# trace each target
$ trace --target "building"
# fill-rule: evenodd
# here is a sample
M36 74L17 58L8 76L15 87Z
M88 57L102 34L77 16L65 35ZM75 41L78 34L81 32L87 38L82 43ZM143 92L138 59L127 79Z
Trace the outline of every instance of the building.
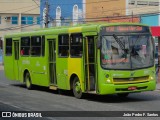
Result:
M0 0L0 44L2 39L3 40L4 35L10 33L25 31L28 31L39 28L40 26L40 19L39 14L40 16L39 7L39 1L35 0ZM1 56L1 51L0 53L0 63L2 59Z
M39 19L40 21L39 15L40 15L38 2L36 0L37 4L32 0L6 0L1 0L0 3L0 37L4 38L3 37L4 35L11 32L18 32L23 31L32 30L39 27Z
M160 0L126 0L126 15L138 15L140 18L140 22L147 25L151 26L152 35L156 38L154 39L160 41ZM160 43L159 44L160 46Z
M118 16L124 16L126 13L126 1L124 0L87 0L85 1L86 5L86 19L97 18L105 17Z
M126 10L126 15L136 15L140 16L141 20L141 23L146 24L150 26L160 26L160 1L158 0L126 0L126 5L127 3Z
M85 4L82 3L86 1L84 0L41 0L40 3L40 18L44 20L41 24L41 26L45 27L44 26L46 22L45 16L47 15L48 17L48 25L49 27L56 26L63 26L74 25L80 23L82 23L85 16L84 15L84 10ZM48 15L46 13L47 11ZM48 8L47 10L45 9Z
M86 17L86 21L89 22L93 22L91 21L96 22L94 21L99 22L104 21L109 23L122 22L130 22L139 23L140 21L140 20L139 16L135 16L127 15L127 9L128 5L127 0L110 0L106 1L102 0L86 0L86 5L85 9L86 13L85 15Z
M146 14L150 13L154 13L158 11L159 11L160 8L159 7L160 3L159 0L126 0L126 15L132 15L130 14L137 15L144 14L148 13Z

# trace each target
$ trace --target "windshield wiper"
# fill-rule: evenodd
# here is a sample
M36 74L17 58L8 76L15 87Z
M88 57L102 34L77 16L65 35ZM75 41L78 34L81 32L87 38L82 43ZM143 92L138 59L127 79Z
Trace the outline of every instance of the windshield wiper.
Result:
M122 56L122 57L127 58L127 55L129 51L128 49L125 49L125 44L122 43L118 37L117 37L114 33L113 36L116 41L120 47L122 51L123 49L124 53Z
M124 44L122 43L118 37L114 34L113 35L113 36L116 41L119 45L122 50L126 49L125 48Z

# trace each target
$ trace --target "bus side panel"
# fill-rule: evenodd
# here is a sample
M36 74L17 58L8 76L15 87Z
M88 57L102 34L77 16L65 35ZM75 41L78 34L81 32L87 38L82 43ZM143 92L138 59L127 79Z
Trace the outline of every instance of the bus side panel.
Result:
M24 57L21 57L20 60L19 64L20 68L19 67L20 73L20 81L23 82L24 80L24 72L26 69L29 73L31 77L32 84L36 85L45 86L49 86L49 81L47 77L47 68L45 63L43 62L47 60L44 60L44 58L30 57L29 58L27 57L28 58Z
M14 73L13 68L14 70L13 65L14 59L13 55L11 56L4 56L4 69L5 75L8 79L13 80L15 80L14 74L12 73Z
M27 70L31 76L30 63L30 59L29 61L28 57L26 57L22 56L24 57L20 56L19 63L19 76L20 82L22 82L23 84L25 75L24 74L25 70Z
M67 81L68 67L68 58L58 58L56 63L57 73L57 82L58 88L63 89L69 89L69 85L67 85Z
M43 86L49 86L49 80L47 80L47 69L45 63L46 59L45 61L45 58L34 57L30 57L31 62L30 66L31 64L30 70L31 68L31 74L32 84Z
M83 74L83 59L81 58L69 58L68 61L68 74L69 80L72 74L76 74L78 77L80 81L82 91L84 92L84 81L83 77L84 79ZM70 84L70 79L68 84L69 86Z

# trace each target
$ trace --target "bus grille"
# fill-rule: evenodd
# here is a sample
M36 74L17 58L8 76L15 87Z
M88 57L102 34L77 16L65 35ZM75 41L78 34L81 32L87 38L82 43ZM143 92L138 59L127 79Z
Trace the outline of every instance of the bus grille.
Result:
M136 77L124 78L113 78L113 82L116 84L125 83L132 83L141 82L145 82L149 81L149 76L144 76L140 77Z

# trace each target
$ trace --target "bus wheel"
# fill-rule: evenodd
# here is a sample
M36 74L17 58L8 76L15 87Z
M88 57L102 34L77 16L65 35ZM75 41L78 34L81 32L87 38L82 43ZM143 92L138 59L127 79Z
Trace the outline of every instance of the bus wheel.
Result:
M82 94L81 85L78 77L75 77L73 83L73 93L75 97L79 99L82 98Z
M31 78L29 73L26 73L25 77L25 81L27 89L30 89L28 90L32 89L32 87Z
M120 97L126 97L130 94L128 93L118 93L117 95Z

